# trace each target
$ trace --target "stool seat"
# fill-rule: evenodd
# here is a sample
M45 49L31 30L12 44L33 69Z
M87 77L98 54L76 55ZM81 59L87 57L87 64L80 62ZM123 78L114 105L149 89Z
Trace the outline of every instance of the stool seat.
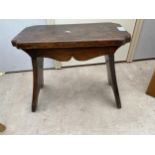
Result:
M82 24L60 25L45 25L33 26L26 28L18 35L14 38L12 42L14 46L18 48L25 49L36 49L34 48L40 49L45 48L43 49L56 48L64 48L91 47L95 47L116 46L120 46L130 41L131 37L129 33L125 31L120 32L118 29L121 25L113 23L95 23L93 24Z

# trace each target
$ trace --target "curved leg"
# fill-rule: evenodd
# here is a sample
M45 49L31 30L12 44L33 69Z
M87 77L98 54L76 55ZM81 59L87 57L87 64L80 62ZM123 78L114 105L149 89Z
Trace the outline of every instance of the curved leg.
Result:
M106 57L107 69L108 73L108 77L109 81L112 86L112 87L114 94L117 106L117 108L121 108L121 104L119 92L117 82L115 68L114 58L114 54L110 55L107 55Z
M32 104L32 112L35 112L37 108L38 99L40 88L42 88L44 84L43 83L43 58L37 57L32 57L32 61L33 73L33 89Z

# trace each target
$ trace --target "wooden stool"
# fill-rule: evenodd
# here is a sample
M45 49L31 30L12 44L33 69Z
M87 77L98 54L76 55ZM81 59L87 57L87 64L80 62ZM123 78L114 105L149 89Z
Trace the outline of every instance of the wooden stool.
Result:
M72 57L80 61L88 60L97 57L105 55L106 57L106 61L108 73L109 84L112 86L116 102L117 107L121 109L121 103L116 79L114 59L114 54L118 48L130 41L131 37L129 33L125 31L121 31L121 25L112 23L96 23L94 24L84 24L62 25L49 25L35 26L29 27L25 29L20 33L12 40L12 44L18 48L24 51L31 57L33 69L33 88L32 107L32 111L35 112L37 107L38 97L40 89L44 86L43 73L43 58L45 57L54 59L60 61L69 61Z

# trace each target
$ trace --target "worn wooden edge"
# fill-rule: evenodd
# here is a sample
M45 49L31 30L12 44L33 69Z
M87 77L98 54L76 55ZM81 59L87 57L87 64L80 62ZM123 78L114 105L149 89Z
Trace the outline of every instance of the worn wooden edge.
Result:
M44 49L57 48L55 49L60 48L81 48L86 47L84 48L95 47L102 47L117 46L121 46L129 42L130 42L131 38L128 36L123 38L125 39L123 40L124 39L118 40L108 40L102 41L104 40L98 41L79 41L73 42L75 41L71 42L58 42L50 43L52 42L40 43L19 43L15 40L13 40L11 41L13 46L19 49Z

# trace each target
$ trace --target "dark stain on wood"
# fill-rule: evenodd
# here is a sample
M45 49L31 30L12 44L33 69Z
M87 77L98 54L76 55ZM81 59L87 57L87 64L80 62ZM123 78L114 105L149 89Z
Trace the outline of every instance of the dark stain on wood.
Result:
M122 26L114 23L95 23L93 24L83 24L61 25L47 25L33 26L26 28L15 37L12 41L12 45L18 48L23 50L25 52L31 57L33 69L33 86L32 107L32 111L35 112L37 108L38 99L40 88L44 87L43 86L43 58L46 57L55 59L61 61L69 61L73 56L76 60L83 61L88 60L97 57L105 55L106 56L106 60L108 75L109 83L112 87L114 94L116 102L117 107L121 109L121 103L117 83L115 71L114 56L115 53L118 48L127 43L130 42L131 38L130 34L126 31L120 31L116 28Z

